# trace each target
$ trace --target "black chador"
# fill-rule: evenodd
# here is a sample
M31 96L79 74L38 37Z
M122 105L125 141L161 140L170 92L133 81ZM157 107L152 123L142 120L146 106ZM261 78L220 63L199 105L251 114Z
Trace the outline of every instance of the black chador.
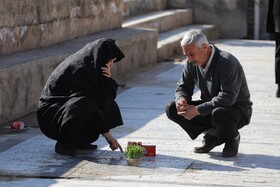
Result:
M38 106L37 115L39 126L42 132L48 137L64 144L88 144L97 140L100 134L108 133L110 129L123 124L121 114L118 106L115 101L117 90L117 83L112 78L102 75L101 67L105 67L109 60L116 58L115 63L124 58L124 54L120 50L112 39L100 39L88 44L80 50L67 58L53 71L48 79L46 84L42 91Z

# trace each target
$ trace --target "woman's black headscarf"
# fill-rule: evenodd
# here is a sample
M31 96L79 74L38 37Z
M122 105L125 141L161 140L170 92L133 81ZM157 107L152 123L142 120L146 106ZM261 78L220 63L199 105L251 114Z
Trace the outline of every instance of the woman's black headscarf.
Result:
M102 67L106 67L106 62L107 64L109 60L116 58L117 59L113 62L117 62L119 61L125 57L124 55L115 43L115 40L106 38L102 38L95 41L86 45L83 49L83 50L87 51L83 59L85 62L89 60L95 64L95 67L96 69L100 69Z
M88 44L78 51L64 60L52 73L49 78L42 92L41 96L41 100L48 101L55 99L67 98L79 95L90 96L97 102L99 97L109 94L111 93L105 93L108 91L107 87L108 87L107 83L110 82L102 73L101 67L106 67L106 63L110 60L115 58L117 59L113 62L117 62L124 58L125 56L115 43L115 40L107 38L102 38L92 42Z

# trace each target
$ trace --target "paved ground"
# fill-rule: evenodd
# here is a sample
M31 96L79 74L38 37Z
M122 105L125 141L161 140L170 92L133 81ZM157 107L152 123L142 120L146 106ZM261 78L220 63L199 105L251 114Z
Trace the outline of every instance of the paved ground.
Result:
M14 131L10 130L7 123L0 131L0 186L12 187L17 186L50 186L54 187L69 186L168 186L280 186L280 103L280 99L275 98L276 85L274 83L274 42L270 41L227 40L217 42L217 46L232 53L240 59L246 73L252 100L254 104L251 124L241 129L241 135L240 154L234 158L224 158L220 156L223 147L219 146L208 154L194 154L192 148L201 144L202 136L192 142L179 126L168 120L165 114L165 105L173 99L175 85L180 76L183 66L183 62L167 62L161 63L156 66L137 73L125 83L125 88L120 93L117 100L120 106L124 119L125 125L114 129L113 133L124 148L128 141L140 141L148 145L156 145L157 157L144 157L139 168L127 166L122 154L118 151L111 151L102 137L96 142L100 148L96 151L80 151L77 157L71 158L55 154L54 149L55 142L42 135L38 129L35 115L31 114L21 119L27 125L23 131Z

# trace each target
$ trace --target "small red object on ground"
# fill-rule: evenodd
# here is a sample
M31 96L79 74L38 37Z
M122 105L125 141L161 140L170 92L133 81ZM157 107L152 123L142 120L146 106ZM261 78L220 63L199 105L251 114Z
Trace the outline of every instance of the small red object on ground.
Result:
M144 156L148 156L155 157L156 155L156 146L154 145L143 145L144 150L145 148L145 152Z
M129 140L128 145L138 145L142 146L145 150L144 152L144 156L156 157L154 156L156 156L156 146L154 145L142 145L142 142L136 142L130 141Z
M11 129L23 129L24 127L24 122L15 122L11 124Z
M142 146L142 142L134 142L130 141L129 140L128 145L138 145Z

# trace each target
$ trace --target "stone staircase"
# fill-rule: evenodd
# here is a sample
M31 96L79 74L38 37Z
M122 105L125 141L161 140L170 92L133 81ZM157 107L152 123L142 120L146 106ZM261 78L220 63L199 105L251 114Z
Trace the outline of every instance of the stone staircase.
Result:
M219 37L218 27L214 25L193 24L193 10L188 8L184 9L167 9L166 6L166 1L162 0L161 3L165 5L157 6L162 8L155 10L147 1L143 0L131 0L123 2L125 3L124 7L128 7L133 10L127 12L132 12L135 14L126 15L122 25L123 28L149 28L157 30L158 34L157 49L157 58L158 62L169 58L176 53L181 53L181 48L179 44L180 41L183 37L186 32L191 29L195 29L203 31L207 36L209 40L213 40ZM140 8L138 7L143 7L143 11L146 14L141 14ZM158 0L156 3L160 3ZM137 12L135 10L137 6Z
M114 77L122 76L139 68L155 65L156 63L169 58L175 53L182 52L179 43L186 31L192 28L199 29L206 33L210 40L218 38L218 30L216 26L210 25L193 25L192 16L193 13L191 9L179 9L167 10L167 0L123 0L123 23L117 28L81 37L62 43L34 50L16 53L4 56L0 56L0 124L1 124L25 115L36 110L39 96L44 85L49 75L60 62L68 56L81 48L88 43L96 39L103 37L109 37L115 39L117 44L125 54L126 58L114 66L112 73Z

